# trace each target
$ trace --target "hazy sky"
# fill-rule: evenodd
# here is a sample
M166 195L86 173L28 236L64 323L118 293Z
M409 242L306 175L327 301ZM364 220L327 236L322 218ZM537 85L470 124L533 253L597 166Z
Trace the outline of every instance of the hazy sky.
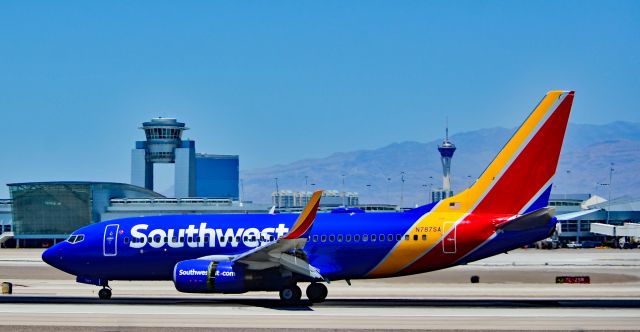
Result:
M403 140L429 141L442 135L446 115L453 133L495 126L516 127L548 89L573 89L577 91L572 122L599 124L619 120L640 122L640 1L288 1L170 1L6 1L0 1L0 100L2 155L0 166L0 197L9 197L4 183L25 181L78 180L130 182L130 152L135 140L144 139L139 124L155 116L176 117L191 128L184 137L195 139L198 152L240 154L241 169L250 169L351 150L375 148Z

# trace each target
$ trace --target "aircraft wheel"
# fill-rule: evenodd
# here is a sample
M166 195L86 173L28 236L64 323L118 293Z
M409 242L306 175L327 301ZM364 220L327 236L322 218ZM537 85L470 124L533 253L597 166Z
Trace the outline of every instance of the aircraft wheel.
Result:
M323 302L326 298L328 294L328 292L327 288L324 284L320 283L312 283L307 287L306 292L306 294L309 300L313 303L318 303Z
M296 285L290 285L292 286L287 286L282 289L279 294L282 301L288 302L290 303L299 301L301 299L302 293L301 288Z
M112 294L111 290L107 289L108 288L104 288L100 290L98 294L100 299L105 300L106 300L110 299Z

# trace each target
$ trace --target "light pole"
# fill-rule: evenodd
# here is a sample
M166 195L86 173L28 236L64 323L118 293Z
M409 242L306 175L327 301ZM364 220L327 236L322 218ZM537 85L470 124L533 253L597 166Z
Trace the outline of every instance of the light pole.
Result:
M400 207L402 210L403 204L403 192L404 188L405 176L404 178L405 172L403 171L401 171L401 188L400 203Z
M373 185L369 184L366 184L367 192L367 194L370 200L370 205L371 203L371 186Z
M613 167L614 163L610 163L609 172L609 186L608 199L607 204L608 202L607 215L607 219L606 224L609 224L610 218L610 209L611 203L610 205L611 200L612 180L612 174L614 170Z
M387 177L387 184L386 188L387 193L386 197L387 195L386 201L387 199L387 204L390 204L390 184L391 178L389 177Z
M279 207L280 205L280 196L278 184L278 177L275 177L274 180L275 180L276 194L276 207Z
M309 200L308 193L308 176L305 175L305 195L304 193L305 201L305 205L307 204Z
M345 183L345 174L342 174L342 206L345 207L346 207L346 200Z
M423 187L426 192L429 187L429 185L427 184L422 184L421 186ZM427 203L429 202L428 200ZM429 193L428 194L429 196Z

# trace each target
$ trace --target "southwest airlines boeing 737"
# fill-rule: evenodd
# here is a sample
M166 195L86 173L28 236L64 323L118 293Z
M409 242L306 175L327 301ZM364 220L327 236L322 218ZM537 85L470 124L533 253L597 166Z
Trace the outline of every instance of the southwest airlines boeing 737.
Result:
M301 299L302 293L297 282L310 282L305 294L312 303L324 301L328 292L324 283L328 281L392 277L427 272L467 263L511 250L548 237L555 229L556 220L552 209L547 206L574 97L574 91L550 91L540 102L474 184L457 195L407 211L394 213L317 213L322 191L315 192L301 214L176 215L140 217L100 222L78 229L65 241L57 244L43 253L42 259L50 265L77 277L77 282L102 286L98 297L108 300L111 296L110 280L172 280L178 291L190 293L242 293L250 291L278 291L283 301L294 302Z

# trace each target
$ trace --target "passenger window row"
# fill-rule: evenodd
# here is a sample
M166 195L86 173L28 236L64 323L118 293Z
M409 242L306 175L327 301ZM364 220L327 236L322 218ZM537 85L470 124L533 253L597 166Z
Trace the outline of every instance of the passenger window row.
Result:
M395 236L392 234L357 234L353 235L349 234L344 235L342 234L335 235L331 234L329 235L313 235L311 238L312 242L334 242L367 242L386 241L390 242L395 241L400 241L404 238L405 241L410 241L411 238L409 234L403 236L400 234L395 234ZM420 237L415 233L413 236L413 241L417 241L421 238L422 241L426 241L428 235L424 234Z
M272 235L267 238L262 236L258 237L254 236L243 236L245 237L236 236L235 239L236 242L240 242L242 239L244 242L269 241L274 241L275 237ZM195 237L172 237L170 242L177 243L181 243L186 241L188 243L199 243L202 239L199 235ZM152 243L169 242L169 238L167 237L154 236L147 239L148 243ZM230 237L221 237L217 238L218 242L234 242L234 237L228 236ZM136 243L142 242L142 238L132 238L131 242ZM204 238L204 243L209 243L212 239L206 235ZM130 242L128 235L124 239L124 243L126 244Z

